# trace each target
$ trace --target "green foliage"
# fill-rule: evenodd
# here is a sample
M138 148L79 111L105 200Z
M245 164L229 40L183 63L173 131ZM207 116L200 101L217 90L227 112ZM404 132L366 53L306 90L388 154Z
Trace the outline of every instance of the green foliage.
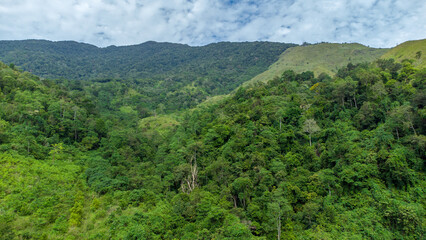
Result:
M113 81L77 83L65 80L58 82L43 80L14 68L0 64L0 233L1 239L298 239L424 239L425 212L424 171L425 148L424 69L416 69L409 60L399 65L392 61L380 60L370 64L348 64L333 77L324 74L317 77L311 72L299 73L287 71L268 82L241 87L228 97L169 115L161 114L173 109L167 99L150 102L149 94L135 82ZM198 92L192 85L184 88L190 96Z
M70 218L70 224L73 223L73 217L76 209L81 213L83 211L81 203L84 199L80 200L79 210L72 202L70 197L77 193L73 184L78 180L82 167L70 162L56 162L53 166L50 160L37 160L31 157L27 157L11 152L4 152L0 154L0 174L2 177L0 184L1 193L0 198L0 207L2 210L1 218L4 225L0 228L2 239L37 238L43 236L51 238L66 233L68 229L67 219ZM70 217L67 212L71 212Z

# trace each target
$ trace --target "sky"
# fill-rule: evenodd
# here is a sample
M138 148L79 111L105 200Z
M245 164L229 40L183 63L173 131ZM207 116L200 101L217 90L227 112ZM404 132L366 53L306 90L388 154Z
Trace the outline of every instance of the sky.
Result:
M422 0L256 0L86 0L0 0L0 40L46 39L54 41L69 40L88 43L101 47L139 44L148 41L171 42L198 46L221 41L268 41L292 43L345 42L355 42L374 47L392 47L405 41L426 38L426 1Z

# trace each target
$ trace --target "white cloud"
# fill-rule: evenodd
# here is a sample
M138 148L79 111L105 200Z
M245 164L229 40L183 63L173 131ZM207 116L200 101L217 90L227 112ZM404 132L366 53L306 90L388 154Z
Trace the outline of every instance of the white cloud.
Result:
M426 2L415 0L360 0L356 1L342 0L250 0L233 1L203 0L45 0L0 0L0 39L21 39L38 38L54 40L73 40L91 43L99 46L136 44L150 40L185 43L192 45L203 45L211 42L224 41L249 41L262 40L299 43L305 42L357 42L376 47L390 47L407 40L425 38L426 28Z

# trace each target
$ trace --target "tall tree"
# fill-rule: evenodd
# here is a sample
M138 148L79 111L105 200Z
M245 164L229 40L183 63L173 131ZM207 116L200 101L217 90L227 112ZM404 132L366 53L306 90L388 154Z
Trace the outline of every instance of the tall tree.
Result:
M317 124L315 120L313 119L306 119L303 125L303 132L305 132L309 134L309 141L311 147L312 145L312 134L313 134L320 131L321 129Z

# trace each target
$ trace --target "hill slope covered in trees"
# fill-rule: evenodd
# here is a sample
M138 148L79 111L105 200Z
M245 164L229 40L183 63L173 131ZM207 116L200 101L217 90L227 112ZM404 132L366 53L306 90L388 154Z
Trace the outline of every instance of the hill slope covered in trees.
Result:
M75 81L50 81L0 63L0 210L0 239L278 239L330 239L422 239L425 235L425 175L426 124L425 103L426 69L414 67L409 61L378 60L369 64L347 64L332 77L322 74L316 78L312 72L296 73L288 70L267 82L239 88L236 92L219 101L169 115L152 114L151 118L144 118L143 99L150 95L140 94L136 81L122 82L118 81L88 82L78 86Z
M162 102L158 99L166 99L175 104L170 108L187 108L201 102L208 96L228 93L247 80L266 70L268 66L277 60L279 55L286 49L295 45L291 44L264 42L256 42L234 43L226 42L211 44L200 47L192 47L181 44L148 42L137 45L116 47L99 48L92 45L74 42L53 42L41 40L27 40L23 41L0 41L0 61L14 64L43 78L73 80L76 88L90 84L97 80L101 82L117 80L121 82L135 82L135 88L142 88L152 106L156 106Z

